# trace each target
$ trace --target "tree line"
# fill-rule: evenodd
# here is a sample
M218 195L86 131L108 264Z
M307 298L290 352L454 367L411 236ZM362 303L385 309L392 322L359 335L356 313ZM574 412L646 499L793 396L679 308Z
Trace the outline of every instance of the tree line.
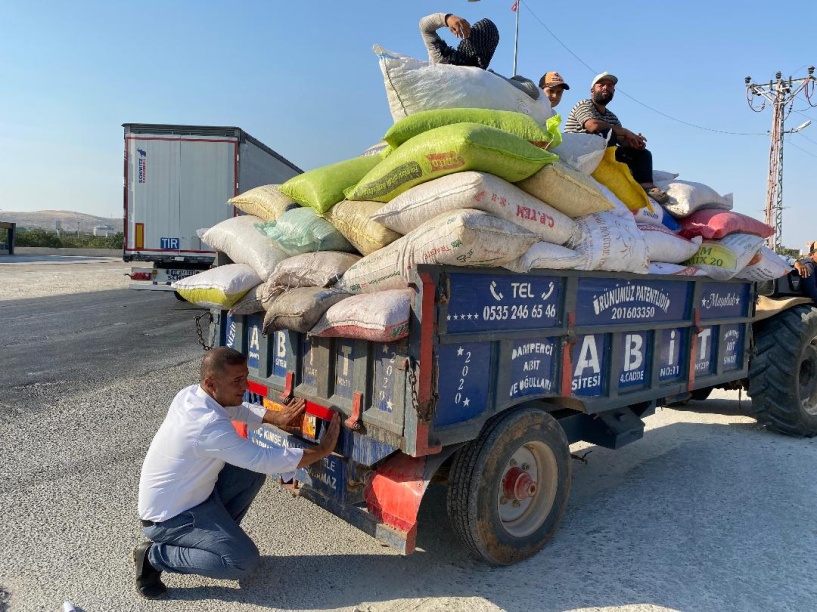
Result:
M38 228L18 228L15 233L15 246L20 247L78 248L113 249L124 249L124 233L118 232L109 236L77 235L68 235Z

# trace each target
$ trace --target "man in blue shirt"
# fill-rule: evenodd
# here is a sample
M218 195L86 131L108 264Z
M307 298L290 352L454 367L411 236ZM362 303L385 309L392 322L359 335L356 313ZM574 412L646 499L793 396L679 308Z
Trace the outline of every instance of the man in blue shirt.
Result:
M817 242L811 242L809 249L809 254L807 258L799 260L794 263L795 268L802 278L802 282L801 286L804 294L817 304Z

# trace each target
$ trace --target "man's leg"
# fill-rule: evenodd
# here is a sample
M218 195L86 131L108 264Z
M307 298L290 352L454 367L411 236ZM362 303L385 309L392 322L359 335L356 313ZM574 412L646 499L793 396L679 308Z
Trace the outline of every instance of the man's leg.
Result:
M616 150L616 160L628 165L635 180L645 188L649 188L654 187L652 172L653 172L652 156L650 151L646 149L641 150L623 146L619 146Z
M216 483L215 489L227 511L236 523L240 524L251 504L257 495L265 481L266 475L232 465L226 464L220 473Z
M225 507L216 490L205 502L166 521L143 528L144 534L154 542L148 553L149 562L156 570L174 573L196 574L219 579L240 579L249 574L256 566L260 557L257 547L241 528Z

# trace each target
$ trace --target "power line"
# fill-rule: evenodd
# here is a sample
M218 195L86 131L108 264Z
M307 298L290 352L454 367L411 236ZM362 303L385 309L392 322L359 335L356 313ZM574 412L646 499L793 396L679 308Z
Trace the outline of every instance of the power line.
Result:
M750 133L734 132L710 128L691 123L674 117L652 107L635 98L622 89L615 90L640 105L666 118L681 124L698 129L715 133L740 136L766 136L766 133ZM522 5L558 43L569 53L592 73L599 72L588 64L555 35L528 5L527 3L522 3Z
M811 156L817 158L817 155L793 143L788 138L788 145L794 147Z

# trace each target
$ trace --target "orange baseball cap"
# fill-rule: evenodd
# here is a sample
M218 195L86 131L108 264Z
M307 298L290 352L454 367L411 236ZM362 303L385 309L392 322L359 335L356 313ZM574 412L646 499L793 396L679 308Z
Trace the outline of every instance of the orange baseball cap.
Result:
M566 90L570 90L570 86L566 83L561 75L557 72L546 72L540 80L539 84L540 88L552 87L560 85Z

